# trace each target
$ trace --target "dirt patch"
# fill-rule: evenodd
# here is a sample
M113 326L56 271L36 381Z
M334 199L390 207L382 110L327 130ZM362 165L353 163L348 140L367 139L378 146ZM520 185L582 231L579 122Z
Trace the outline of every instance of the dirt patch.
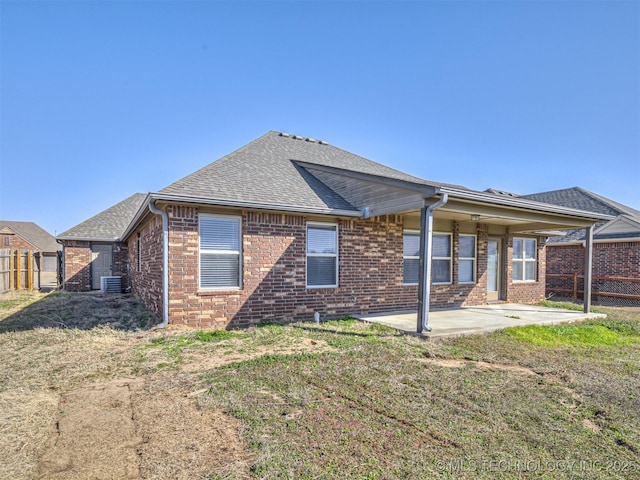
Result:
M228 350L223 347L213 353L207 350L198 351L194 350L185 355L185 360L182 370L188 372L204 371L217 368L231 363L245 361L257 358L267 354L293 355L299 353L321 353L336 350L323 341L304 338L298 343L283 345L261 345L252 347L250 350L239 350L235 348L233 342L229 343Z
M135 479L140 478L136 448L142 442L142 438L137 435L132 412L132 390L141 388L143 381L139 379L120 379L104 383L94 384L62 395L58 410L59 415L43 456L39 463L40 478L61 479Z
M240 425L238 421L213 408L201 406L196 395L170 378L152 381L125 378L95 384L61 395L55 427L47 443L45 451L39 462L39 478L60 480L85 479L188 479L209 478L213 475L231 475L238 479L246 476L252 458L247 453L240 437Z
M135 422L138 432L143 437L143 443L138 448L141 479L207 479L214 475L222 477L242 478L248 476L249 467L254 457L248 453L240 436L241 426L239 421L219 410L200 404L199 395L205 391L190 391L182 387L173 385L174 379L165 379L148 385L134 397L133 409ZM171 458L172 462L166 462L166 458Z
M515 365L498 364L480 361L454 359L436 358L419 359L423 363L452 368L461 368L469 366L483 370L492 370L505 371L525 375L538 376L538 373L528 368Z

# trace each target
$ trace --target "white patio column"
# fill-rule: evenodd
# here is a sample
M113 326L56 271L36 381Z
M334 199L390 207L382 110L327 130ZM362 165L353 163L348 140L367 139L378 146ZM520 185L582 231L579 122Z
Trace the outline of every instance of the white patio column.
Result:
M431 257L433 234L433 211L437 208L445 204L448 200L448 193L442 193L440 199L434 203L423 206L421 210L420 233L420 244L418 298L417 333L428 332L432 330L429 324L429 315L430 303L432 262Z
M592 270L593 262L592 258L593 252L593 238L594 224L589 227L585 228L585 253L584 276L584 293L583 297L584 301L584 305L583 310L585 314L590 312L592 288Z

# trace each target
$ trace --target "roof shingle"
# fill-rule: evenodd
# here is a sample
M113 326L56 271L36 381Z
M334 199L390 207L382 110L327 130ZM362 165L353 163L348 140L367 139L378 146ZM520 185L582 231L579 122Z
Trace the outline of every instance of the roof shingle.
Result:
M83 222L60 234L57 238L63 240L99 240L108 241L120 238L131 222L147 196L145 193L137 193Z

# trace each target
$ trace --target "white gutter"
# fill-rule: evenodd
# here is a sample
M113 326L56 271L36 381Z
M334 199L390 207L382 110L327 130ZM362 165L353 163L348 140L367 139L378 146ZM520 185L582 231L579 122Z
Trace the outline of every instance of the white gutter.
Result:
M166 212L155 207L154 203L150 202L148 206L150 211L155 214L161 215L162 219L163 239L163 258L162 262L163 276L162 286L163 290L163 321L156 327L163 328L169 324L169 273L168 269L169 261L168 248L169 250L168 231L168 216Z
M431 256L433 232L433 211L447 203L448 197L448 193L442 193L439 200L421 209L420 250L420 266L419 285L418 300L417 333L432 331L429 322L429 316L431 285L432 265Z
M350 210L314 207L304 207L292 206L284 204L274 204L250 201L242 201L226 199L222 199L195 197L171 194L150 193L150 199L154 200L201 205L212 205L224 207L230 207L290 212L313 214L331 215L338 216L359 218L363 214L358 210Z

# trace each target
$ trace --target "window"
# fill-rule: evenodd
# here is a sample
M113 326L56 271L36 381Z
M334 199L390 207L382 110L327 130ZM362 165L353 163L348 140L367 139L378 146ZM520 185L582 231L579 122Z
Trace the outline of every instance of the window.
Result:
M200 288L206 289L227 288L241 288L241 253L240 249L241 235L241 219L237 217L212 215L200 215L199 228L200 274Z
M451 283L451 235L434 233L432 237L432 283L437 284L442 284ZM403 236L403 283L407 285L418 284L419 278L420 232L410 231L404 231Z
M140 233L137 234L136 245L137 256L136 261L136 271L141 273L142 269L142 263L141 242L141 237Z
M460 235L459 238L458 263L458 283L475 283L476 261L476 237L473 235Z
M536 281L537 265L537 260L536 256L537 248L537 243L535 239L513 238L513 262L512 275L513 281Z
M10 239L9 235L4 235L4 245L6 246L10 246Z
M442 284L451 283L451 234L440 234L434 233L432 243L432 283L437 284Z
M308 224L307 229L307 287L337 287L338 283L337 275L338 269L337 225L329 224Z
M403 234L403 262L404 266L403 271L403 283L407 285L419 284L419 275L420 237L420 233L413 231L405 231Z

